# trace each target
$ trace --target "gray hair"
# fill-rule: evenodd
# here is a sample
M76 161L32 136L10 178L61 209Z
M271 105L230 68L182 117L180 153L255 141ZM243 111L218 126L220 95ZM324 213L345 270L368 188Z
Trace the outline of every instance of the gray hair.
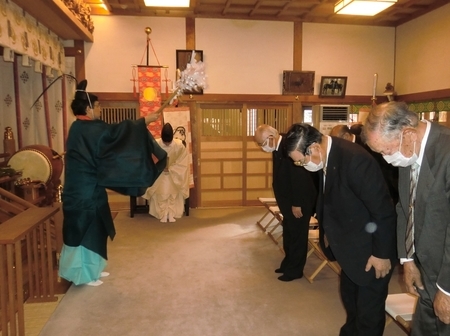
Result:
M402 102L391 101L386 103L380 104L373 107L368 116L364 124L363 132L366 133L377 132L384 138L391 139L397 136L404 128L409 127L414 128L418 126L419 119L417 114L409 110L406 103Z
M307 150L311 144L316 143L320 144L322 141L322 134L315 128L308 124L301 123L297 123L292 125L286 135L285 146L286 151L288 155L292 152L296 150L305 155L307 154Z

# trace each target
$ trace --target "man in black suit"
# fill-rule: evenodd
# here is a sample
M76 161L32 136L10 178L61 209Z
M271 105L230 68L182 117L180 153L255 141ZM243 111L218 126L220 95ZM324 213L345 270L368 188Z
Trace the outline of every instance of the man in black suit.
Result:
M345 139L353 142L360 145L370 153L375 159L379 165L389 190L389 192L393 201L394 205L398 202L398 168L387 163L383 158L381 154L373 151L370 147L365 144L361 138L361 134L363 129L363 124L353 124L350 128L346 125L337 125L332 128L329 135Z
M285 256L279 268L274 271L277 273L284 273L277 278L282 281L291 281L302 277L307 255L309 224L310 218L314 213L316 198L316 189L310 175L305 169L295 166L292 161L286 154L284 150L284 137L274 128L268 125L264 124L258 127L254 137L255 141L264 151L273 153L273 189L277 204L283 216L283 245Z
M362 143L359 135L357 135L351 132L350 128L347 125L341 124L334 126L331 130L329 134L331 136L338 137L352 142L357 144L362 145Z
M385 320L385 300L396 254L395 241L395 210L385 183L380 183L383 177L379 166L371 155L360 146L343 139L323 135L315 128L307 124L294 124L286 135L286 150L296 165L302 166L309 171L318 171L320 184L317 210L320 232L320 244L328 258L337 261L341 267L340 292L347 315L346 323L341 327L340 336L381 336L384 330Z

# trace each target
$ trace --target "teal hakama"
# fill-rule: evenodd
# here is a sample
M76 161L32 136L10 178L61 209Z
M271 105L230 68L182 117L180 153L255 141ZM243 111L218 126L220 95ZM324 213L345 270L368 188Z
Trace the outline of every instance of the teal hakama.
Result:
M107 255L107 241L108 235L112 241L115 235L115 230L107 197L106 188L116 191L125 195L138 196L143 195L147 187L151 186L166 166L166 152L159 147L147 129L143 118L136 121L127 120L117 124L111 125L99 120L77 120L72 124L67 141L67 150L65 156L65 183L62 196L63 202L63 239L64 243L59 262L59 275L77 285L83 284L98 280L102 271L106 265ZM156 157L159 161L155 164L152 157Z

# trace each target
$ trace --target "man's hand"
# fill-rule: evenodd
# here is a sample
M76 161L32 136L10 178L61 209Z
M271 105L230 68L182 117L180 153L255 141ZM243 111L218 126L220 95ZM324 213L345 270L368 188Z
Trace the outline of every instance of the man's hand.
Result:
M294 217L299 218L301 218L303 216L302 212L301 207L298 207L292 206L292 212L294 216Z
M438 289L434 299L434 304L433 302L434 310L436 315L442 322L446 324L450 324L450 296L447 295L440 290Z
M417 292L417 288L422 289L424 289L423 284L421 278L420 272L416 265L414 261L408 261L403 264L404 274L404 281L408 292L414 295L419 296L419 293Z
M388 274L391 269L391 263L389 259L381 259L371 255L369 258L364 271L368 272L372 267L375 269L376 279L383 278Z

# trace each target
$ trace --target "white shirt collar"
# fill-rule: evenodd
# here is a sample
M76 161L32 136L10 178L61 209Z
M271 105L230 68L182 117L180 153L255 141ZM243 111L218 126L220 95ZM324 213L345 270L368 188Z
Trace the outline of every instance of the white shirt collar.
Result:
M327 164L328 166L329 155L331 147L332 141L332 137L327 135L324 135L325 138L326 136L328 140L327 144L326 161L324 163L324 167L323 169L325 174L326 174Z
M426 130L422 139L421 144L421 145L417 161L415 162L421 167L426 145L429 135L431 127L431 122L427 121L429 120L419 121L421 122L425 122L426 124Z
M279 137L277 145L275 150L278 151L279 150L280 142L281 144L282 135L279 135Z

